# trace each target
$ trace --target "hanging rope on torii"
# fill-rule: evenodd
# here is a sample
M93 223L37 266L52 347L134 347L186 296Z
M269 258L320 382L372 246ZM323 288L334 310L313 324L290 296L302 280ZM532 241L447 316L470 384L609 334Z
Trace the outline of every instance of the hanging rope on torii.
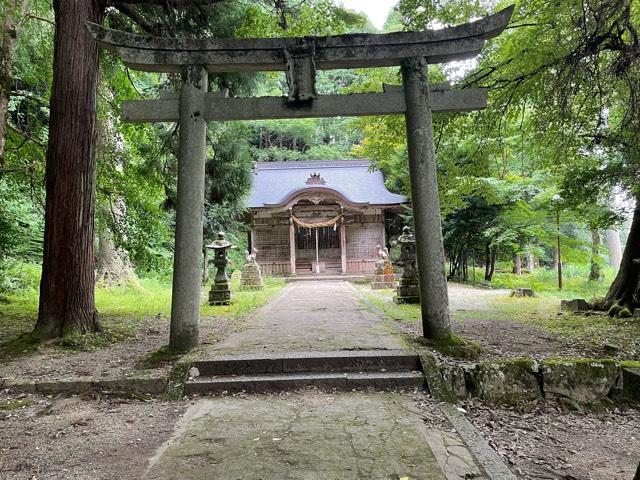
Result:
M125 64L133 69L154 72L183 73L184 85L178 95L156 100L125 102L123 120L131 122L180 122L175 247L171 314L170 347L186 351L197 345L200 313L200 258L194 252L202 252L206 122L215 121L404 114L406 119L410 174L424 335L431 338L446 338L451 335L433 137L432 112L464 112L486 108L487 92L483 89L449 89L441 85L429 86L427 65L472 58L482 50L487 39L497 36L506 28L515 7L511 6L493 15L464 25L436 30L382 34L354 34L320 37L262 39L184 39L151 37L111 30L95 24L87 24L91 33L101 46L117 52ZM401 66L403 86L386 86L383 92L346 95L317 95L315 87L316 70ZM229 98L226 92L207 93L209 72L285 71L289 89L288 95L283 97Z

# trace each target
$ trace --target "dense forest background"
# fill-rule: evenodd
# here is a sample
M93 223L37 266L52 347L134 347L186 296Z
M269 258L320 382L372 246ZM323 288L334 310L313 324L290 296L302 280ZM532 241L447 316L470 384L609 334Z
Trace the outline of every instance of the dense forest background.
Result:
M477 280L506 286L537 281L553 289L560 239L565 272L594 294L604 295L615 276L627 238L640 187L639 114L640 49L637 31L640 7L627 0L518 0L512 24L476 60L433 68L432 79L457 85L490 87L489 109L471 114L439 114L434 118L447 267L450 278L467 281L472 273L471 258L478 267ZM169 124L129 125L119 120L123 100L158 97L179 87L180 76L148 74L128 70L111 53L101 51L97 106L96 283L101 287L117 284L136 288L139 278L170 278L172 262L178 126ZM47 0L3 0L0 11L2 56L0 60L0 295L38 290L43 252L46 156L49 136L56 14L53 8L63 2ZM208 127L205 241L210 242L219 230L225 230L238 248L233 265L239 266L246 243L243 202L249 190L253 162L371 158L384 173L390 190L410 196L404 117L212 123ZM376 31L365 15L345 9L330 0L245 0L237 2L123 2L105 9L104 25L119 29L167 36L256 37L319 35ZM439 27L464 22L493 12L513 2L486 0L401 0L386 22L385 32ZM381 91L382 83L400 83L399 69L321 72L318 81L319 94ZM228 89L232 96L283 95L287 86L283 74L212 75L210 89ZM615 312L638 303L638 271L625 292L617 292L606 307L617 305ZM640 257L637 244L625 264ZM632 227L631 242L638 238Z

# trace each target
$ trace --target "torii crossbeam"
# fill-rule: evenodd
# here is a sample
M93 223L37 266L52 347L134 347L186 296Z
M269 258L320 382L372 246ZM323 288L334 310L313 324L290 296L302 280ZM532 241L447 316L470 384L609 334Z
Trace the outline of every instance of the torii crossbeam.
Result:
M184 85L181 91L158 100L126 102L123 117L128 122L180 122L175 248L171 317L170 347L186 351L198 344L200 297L200 254L202 248L205 160L206 121L404 114L406 119L409 160L420 286L423 334L430 338L445 338L451 335L433 137L432 112L464 112L486 108L487 95L484 89L450 89L441 85L428 86L427 65L471 58L479 53L488 39L497 36L506 28L515 7L510 7L478 21L444 29L384 34L357 34L317 37L262 39L176 39L136 35L108 29L95 24L87 24L91 33L101 46L117 52L127 66L142 71L183 73ZM347 95L316 95L316 69L366 68L401 66L404 86L385 86L384 92ZM212 72L241 72L246 71L286 71L289 90L286 97L228 98L226 92L208 93L208 74Z

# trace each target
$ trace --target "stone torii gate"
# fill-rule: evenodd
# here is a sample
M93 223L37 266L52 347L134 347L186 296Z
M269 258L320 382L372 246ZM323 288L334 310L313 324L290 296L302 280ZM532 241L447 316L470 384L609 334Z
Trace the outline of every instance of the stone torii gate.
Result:
M450 325L431 112L465 112L486 108L487 92L482 89L453 90L441 85L429 86L427 65L471 58L479 53L487 40L500 34L508 24L515 7L511 6L495 14L474 22L444 29L384 34L357 34L317 37L264 39L180 39L143 36L108 29L95 24L88 24L89 31L102 47L116 51L128 67L142 71L182 73L185 83L180 93L157 100L125 102L123 117L128 122L180 122L174 267L171 314L170 347L186 351L198 344L201 282L200 269L203 235L206 122L215 121L404 114L406 119L410 174L420 286L422 318L424 336L431 338L447 338L450 334ZM367 68L401 66L403 86L384 86L384 92L346 95L317 95L315 87L316 69ZM209 72L286 71L289 90L287 97L230 98L225 92L207 93Z

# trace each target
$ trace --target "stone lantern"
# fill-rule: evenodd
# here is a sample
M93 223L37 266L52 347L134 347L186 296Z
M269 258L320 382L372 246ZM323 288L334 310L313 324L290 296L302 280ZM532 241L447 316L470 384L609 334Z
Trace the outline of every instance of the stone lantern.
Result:
M398 262L402 268L402 272L397 289L397 296L394 297L394 302L398 304L420 304L420 298L418 274L416 264L416 249L415 238L408 226L404 226L402 235L398 239L396 243L400 245L401 253Z
M227 241L223 232L220 232L212 243L206 247L214 250L214 254L213 265L217 268L217 272L209 293L209 305L229 305L231 298L231 293L229 283L229 279L226 273L226 269L228 262L227 249L234 248L229 241Z

